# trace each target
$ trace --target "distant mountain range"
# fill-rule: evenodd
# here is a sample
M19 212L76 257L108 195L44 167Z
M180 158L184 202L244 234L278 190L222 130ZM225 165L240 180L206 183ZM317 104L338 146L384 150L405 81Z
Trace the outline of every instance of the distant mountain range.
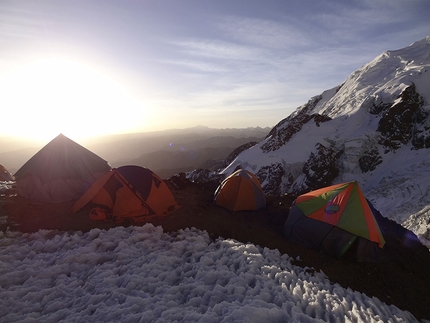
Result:
M217 129L201 126L184 129L173 129L161 131L114 135L105 136L77 142L109 162L112 167L130 164L147 167L163 178L171 176L176 173L189 171L195 168L211 168L215 162L226 158L237 147L250 142L258 142L265 138L269 132L270 128L253 127L240 129L231 128ZM48 142L38 145L28 141L0 137L0 163L5 166L7 170L13 174L30 158Z
M354 180L358 181L366 196L383 215L405 225L423 238L430 239L430 52L430 36L402 49L384 52L372 61L353 72L343 83L314 97L276 125L264 140L240 153L224 168L212 169L213 174L229 175L239 167L254 172L261 181L264 191L268 194L281 195L286 193L295 195L329 185ZM198 179L199 173L195 171L188 173L189 178ZM207 171L201 175L207 177Z

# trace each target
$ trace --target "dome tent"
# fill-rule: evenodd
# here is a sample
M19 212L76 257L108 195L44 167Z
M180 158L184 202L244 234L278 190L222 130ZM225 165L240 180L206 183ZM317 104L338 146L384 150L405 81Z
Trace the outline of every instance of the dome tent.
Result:
M43 202L52 203L60 203L77 199L89 188L93 182L111 168L107 162L92 152L68 138L62 134L60 134L46 145L25 163L15 174L16 183L18 194L26 198Z
M250 171L239 169L223 180L216 190L214 196L214 200L215 204L222 206L232 211L249 210L255 210L266 206L266 199L260 183L257 177L252 173Z
M4 166L0 164L0 181L14 181L14 177L12 175Z
M93 184L81 197L74 205L72 211L76 213L89 203L109 209L116 221L120 222L126 218L131 218L136 222L143 222L155 216L163 217L171 213L180 207L176 202L170 190L162 179L150 170L139 166L130 165L115 168L106 173Z
M358 261L378 261L381 257L381 251L385 243L378 223L373 212L356 181L354 181L326 187L300 195L293 203L287 220L284 225L284 232L287 239L307 247L321 251L335 257L341 257L351 248L350 252L355 252L354 258Z

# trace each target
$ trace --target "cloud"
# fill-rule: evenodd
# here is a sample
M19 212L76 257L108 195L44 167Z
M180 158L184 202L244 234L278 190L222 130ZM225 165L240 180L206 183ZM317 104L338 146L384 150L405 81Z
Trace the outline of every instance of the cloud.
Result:
M250 60L252 61L256 59L256 54L258 58L264 53L264 49L239 44L219 39L191 39L182 41L172 42L173 45L176 45L177 49L184 54L193 56L199 58L222 60Z
M428 19L423 17L428 5L425 1L411 0L407 2L402 0L378 1L356 0L347 2L298 0L264 3L257 1L236 2L224 1L207 2L203 1L170 4L126 2L119 7L117 2L108 0L102 8L94 2L83 1L76 5L51 1L30 5L25 1L8 2L0 7L0 70L2 74L12 68L40 58L53 57L65 58L96 67L128 89L139 100L150 103L156 113L165 108L169 111L183 110L190 114L195 108L195 114L216 115L237 109L238 114L248 111L282 111L285 107L291 111L313 96L342 83L353 71L386 50L402 48L423 37L429 32ZM275 122L286 115L280 112L280 117Z
M183 69L190 70L199 71L203 73L221 73L226 72L229 70L228 69L219 64L215 64L210 62L183 59L181 60L167 60L163 61L163 63L171 65L175 65L180 68L185 68Z
M308 19L313 21L319 28L319 36L325 35L326 42L333 45L349 43L359 43L363 42L372 43L372 39L388 34L404 31L406 25L408 30L421 23L422 19L417 19L421 12L420 6L425 1L418 1L414 0L408 1L399 0L381 1L375 1L364 0L360 1L353 1L345 3L339 2L325 2L325 10L321 12L313 12ZM392 41L392 39L387 39L387 42Z
M232 39L237 42L242 43L261 48L272 49L281 49L291 51L294 49L309 47L313 43L310 38L308 33L304 30L300 28L302 24L296 19L290 17L283 23L271 20L236 16L228 16L219 20L217 27L224 36Z

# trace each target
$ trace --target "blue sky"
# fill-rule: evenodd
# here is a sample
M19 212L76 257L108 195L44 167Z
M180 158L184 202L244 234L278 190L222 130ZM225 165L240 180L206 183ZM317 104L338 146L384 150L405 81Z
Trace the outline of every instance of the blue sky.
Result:
M19 120L20 127L12 123L0 129L0 135L52 138L61 132L73 138L112 133L148 131L204 125L216 128L240 128L258 126L273 126L313 96L342 83L353 71L385 51L399 49L430 35L430 1L423 0L351 1L313 1L307 0L277 1L235 0L223 1L188 0L94 1L43 1L1 0L0 8L0 105L10 119Z

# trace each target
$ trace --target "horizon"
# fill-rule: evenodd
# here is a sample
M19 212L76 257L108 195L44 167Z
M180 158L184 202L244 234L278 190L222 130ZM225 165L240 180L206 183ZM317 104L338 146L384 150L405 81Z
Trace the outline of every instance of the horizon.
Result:
M38 139L38 140L21 137L11 137L0 135L0 164L13 174L33 156L47 145L58 136L62 135L75 142L83 147L92 151L110 163L118 163L121 155L123 158L129 142L134 142L134 140L140 140L148 143L151 142L150 147L158 147L156 151L169 150L176 150L178 142L182 143L182 137L188 144L190 134L193 134L196 140L200 135L202 140L209 137L216 137L223 138L228 136L248 138L242 134L242 130L256 131L258 134L262 131L269 133L272 127L221 128L212 128L201 125L197 125L193 127L179 129L177 128L155 131L145 131L133 133L113 134L100 135L96 137L76 138L62 134L58 134L46 140ZM119 154L113 153L115 152L105 148L117 143L121 142L121 148ZM149 152L144 149L138 150L143 154ZM166 139L171 144L166 146ZM150 151L154 151L153 148L147 148ZM131 159L130 155L125 154ZM128 149L128 154L130 153L130 149ZM254 135L253 131L250 136ZM135 148L131 150L137 151Z
M82 138L76 138L63 133L59 133L51 138L45 139L34 139L26 137L10 136L0 134L0 154L6 153L7 154L25 149L36 149L38 150L42 148L59 135L63 135L82 146L86 148L87 145L91 146L103 143L111 137L142 137L156 135L162 136L164 132L167 135L172 135L172 133L185 133L193 130L202 131L202 135L207 131L224 131L235 130L258 129L266 129L269 131L275 126L269 127L261 127L257 126L255 127L233 128L214 128L202 125L196 125L196 126L184 128L175 128L151 131L146 131L122 133L100 134L100 135ZM0 164L2 164L1 159Z
M51 141L59 135L63 135L70 139L79 143L79 141L86 142L91 142L96 141L100 139L112 136L128 136L139 135L165 133L178 131L179 132L183 131L198 130L208 130L206 131L214 130L235 130L258 129L271 129L276 125L261 127L262 126L238 127L211 127L204 125L199 124L197 125L188 127L180 128L172 128L156 130L145 130L133 132L109 133L92 135L83 137L77 136L71 136L65 133L60 132L53 136L46 139L38 139L32 138L25 136L21 136L5 135L0 133L0 144L2 140L9 140L21 142L35 143L44 145ZM2 151L0 148L0 154Z
M394 1L379 4L363 0L345 4L332 1L304 4L300 1L262 3L258 1L238 1L233 4L229 1L189 1L186 6L181 2L125 2L105 1L103 7L95 1L47 1L40 3L23 0L1 2L0 46L3 55L0 67L0 105L10 112L0 131L0 136L11 136L46 141L61 133L76 140L114 134L137 133L190 128L199 123L214 128L272 127L314 96L339 85L353 72L385 51L403 48L429 35L430 29L426 13L430 11L430 3Z

